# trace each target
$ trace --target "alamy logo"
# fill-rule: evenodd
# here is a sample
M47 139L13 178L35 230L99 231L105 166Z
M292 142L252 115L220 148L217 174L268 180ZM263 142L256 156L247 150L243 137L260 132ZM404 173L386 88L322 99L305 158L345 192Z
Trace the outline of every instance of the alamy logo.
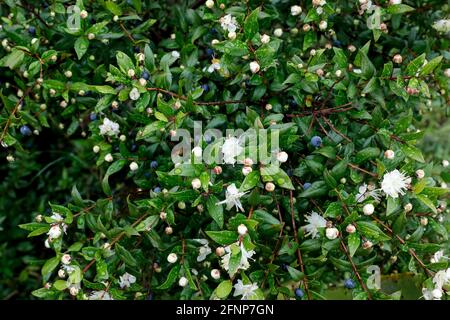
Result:
M67 8L67 12L68 16L66 25L69 30L74 32L80 30L81 26L80 8L76 5L72 5Z

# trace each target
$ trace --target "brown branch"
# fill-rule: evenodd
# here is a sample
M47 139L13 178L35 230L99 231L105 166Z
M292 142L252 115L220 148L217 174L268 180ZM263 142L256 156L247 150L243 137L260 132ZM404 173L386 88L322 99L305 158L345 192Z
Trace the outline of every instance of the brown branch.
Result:
M10 124L11 124L12 116L13 118L15 114L19 109L19 107L23 101L26 95L27 96L31 90L31 88L28 88L24 93L23 95L16 104L12 112L8 118L4 128L0 137L0 141L3 141L4 137L6 134Z
M406 245L406 241L404 240L399 236L388 226L381 221L381 220L374 216L370 216L386 229L389 233L397 238L402 245ZM423 262L411 248L408 248L408 251L410 254L419 264L429 276L433 276L433 273L427 268Z
M351 143L353 141L345 135L336 128L335 127L331 122L331 121L326 118L325 116L321 115L321 118L327 123L329 127L339 135L346 140Z
M300 244L298 239L298 235L296 226L294 214L293 199L293 193L291 189L290 192L290 201L291 221L294 233L294 237L297 244L297 251L296 249L298 263L299 263L301 270L304 275L304 277L302 281L309 300L311 300L311 295L309 290L308 285L307 275L306 275L302 257L300 248Z

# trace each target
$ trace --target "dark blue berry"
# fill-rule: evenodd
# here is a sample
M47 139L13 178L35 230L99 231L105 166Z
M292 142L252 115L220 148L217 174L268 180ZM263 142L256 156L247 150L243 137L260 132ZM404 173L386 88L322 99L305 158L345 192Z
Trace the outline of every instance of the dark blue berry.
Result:
M309 189L311 187L311 183L307 182L306 183L305 182L303 186L304 190L305 190Z
M342 47L342 42L338 40L334 40L333 42L333 46L338 47Z
M289 105L291 108L295 108L298 107L298 104L294 99L290 99L289 101Z
M131 149L132 152L136 151L137 147L137 145L136 144L132 144Z
M287 169L287 171L286 172L289 177L291 177L293 174L293 169L289 169L291 168Z
M302 289L298 288L296 289L295 290L295 295L300 298L302 298L304 295L304 293Z
M20 127L20 133L24 136L28 136L32 134L32 132L30 128L26 125L22 125L24 126Z
M208 84L202 84L201 87L205 92L208 92L209 91L209 87Z
M141 75L142 78L146 80L148 80L150 78L150 74L146 71L143 71Z
M207 48L206 50L206 54L210 57L212 57L214 54L214 50L210 48Z
M30 26L28 29L28 31L31 35L35 35L36 33L36 28L34 26Z
M351 279L346 279L344 282L344 287L348 289L354 289L356 285L355 286L355 282Z
M159 187L155 187L153 191L155 193L160 193L161 192L161 188Z
M322 141L321 137L317 136L313 136L311 139L311 143L314 147L318 147L321 146L322 142Z
M140 52L140 48L138 46L134 46L134 50L137 54L138 53Z
M205 135L204 138L205 142L209 144L210 142L211 144L212 138L212 137L208 135Z
M210 32L213 34L217 34L218 32L216 28L212 28Z
M281 268L283 271L287 271L288 269L288 268L287 264L283 263L281 264Z
M154 169L158 167L158 162L156 161L151 161L150 165L152 169L153 168Z
M89 117L91 121L95 121L97 119L97 115L94 113L90 113Z

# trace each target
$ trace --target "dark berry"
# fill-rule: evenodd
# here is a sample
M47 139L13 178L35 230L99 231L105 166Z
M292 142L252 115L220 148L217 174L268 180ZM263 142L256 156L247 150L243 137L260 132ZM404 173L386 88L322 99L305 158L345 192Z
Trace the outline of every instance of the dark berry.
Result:
M287 264L283 263L281 264L281 268L283 271L287 271L288 269L288 268Z
M146 80L148 80L150 78L150 74L146 71L143 71L141 75L142 78Z
M333 42L333 46L338 47L342 47L342 42L338 40L334 40Z
M212 33L210 34L217 34L218 32L216 28L212 28L210 32Z
M209 91L209 87L208 84L202 84L201 87L205 92L208 92Z
M91 121L95 121L97 119L97 115L94 113L90 113L89 117Z
M36 33L36 28L34 26L30 26L28 29L28 31L31 35L35 35Z
M322 141L321 137L317 136L313 136L311 139L311 143L314 147L318 147L321 146L322 142Z
M152 169L153 168L154 169L158 167L158 162L156 161L151 161L150 165Z
M303 186L304 190L305 190L309 189L311 187L311 183L307 182L306 183L305 182Z
M289 105L291 108L295 108L298 107L298 104L294 99L290 99L289 101Z
M159 187L155 187L153 191L155 193L160 193L161 192L161 188Z
M31 129L26 125L22 125L24 126L20 127L20 133L24 136L30 136L32 133Z
M206 50L206 54L210 57L212 57L214 54L214 50L210 49L212 48L207 48Z
M293 169L287 169L287 171L286 172L289 177L291 177L293 174Z
M355 282L351 279L346 279L344 282L344 287L348 289L354 289L356 285L355 286Z
M304 293L302 289L298 288L296 289L295 290L295 295L300 298L302 298L304 295Z
M135 145L134 143L131 147L131 151L133 152L136 151L137 147L136 143Z

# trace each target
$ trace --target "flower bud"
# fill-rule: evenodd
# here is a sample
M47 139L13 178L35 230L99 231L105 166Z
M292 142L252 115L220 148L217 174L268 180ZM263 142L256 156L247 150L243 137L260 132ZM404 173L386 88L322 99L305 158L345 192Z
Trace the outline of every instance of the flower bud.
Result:
M428 223L428 218L426 217L421 217L420 219L420 223L422 226L426 226Z
M186 277L181 277L179 280L178 284L180 285L178 286L185 287L188 283L188 281Z
M274 35L277 37L281 37L283 33L283 30L280 28L278 28L274 30Z
M351 234L355 232L356 231L356 227L352 224L349 224L348 226L347 224L346 231Z
M288 154L286 152L282 151L277 154L277 160L282 163L286 162L288 159Z
M296 5L292 6L291 5L290 11L291 9L291 15L294 16L300 15L302 12L302 8L300 6Z
M167 235L171 235L173 232L173 231L172 227L169 226L165 228L165 232Z
M132 78L133 77L135 76L135 71L133 69L129 69L127 72L128 76Z
M254 164L252 159L250 158L245 158L243 162L244 166L252 166Z
M327 21L323 20L319 23L319 29L322 30L326 30L328 25L327 26Z
M403 60L402 56L400 54L396 54L395 56L394 54L393 61L393 62L397 64L401 64Z
M58 277L63 278L65 278L66 274L64 270L63 269L59 269L58 273Z
M248 230L246 226L244 224L240 224L237 229L239 234L242 236L245 236L243 235L247 234Z
M193 179L191 184L192 184L193 189L199 189L201 187L201 183L200 179L196 178L194 179Z
M363 209L363 213L366 215L372 215L374 213L374 209L375 209L373 204L369 203L369 204L364 205Z
M339 235L339 232L337 228L332 227L330 228L326 228L326 237L331 240L332 240L336 239Z
M214 166L213 172L218 175L222 173L222 167L220 166L216 166L215 168Z
M424 170L420 169L415 172L418 179L420 179L424 178L425 174Z
M216 269L212 269L211 272L211 277L216 280L220 278L220 270Z
M167 256L167 260L169 263L173 263L172 264L176 262L178 258L176 254L175 253L171 253Z
M392 150L386 150L384 154L385 158L390 159L394 159L395 155L395 152Z
M217 247L215 251L216 255L220 257L224 255L225 253L225 249L222 247Z
M113 160L113 156L109 153L105 155L104 160L107 162L112 162Z
M100 147L97 145L96 144L93 148L93 152L96 153L98 153L100 151Z
M412 204L411 203L407 203L404 207L405 212L410 212L413 208Z
M250 167L243 167L242 169L242 173L245 177L246 176L252 172L254 170Z
M372 242L367 240L368 241L365 241L362 245L363 248L366 249L370 249L373 245L373 243Z
M131 162L133 163L130 163L129 167L131 171L136 171L138 168L139 167L137 163L135 162Z
M88 40L91 40L95 39L95 34L93 33L89 33L87 37L88 37Z
M266 34L262 34L264 35L261 35L260 39L263 44L266 44L270 42L270 36Z
M76 296L78 294L79 290L77 287L71 286L73 287L70 287L69 291L72 296Z
M265 190L269 192L273 192L275 190L275 186L272 182L268 182L267 184L266 182L265 189Z
M233 31L228 33L228 38L231 40L237 39L236 38L237 35L236 32Z
M257 73L260 69L260 64L259 66L258 62L254 61L252 62L250 62L250 69L252 73Z
M86 10L82 10L80 13L80 17L83 19L86 19L88 16L88 12Z
M61 258L61 263L65 264L67 264L65 265L70 264L71 260L71 256L68 254L64 254Z
M269 111L272 109L272 105L270 104L266 104L265 107L266 110Z

